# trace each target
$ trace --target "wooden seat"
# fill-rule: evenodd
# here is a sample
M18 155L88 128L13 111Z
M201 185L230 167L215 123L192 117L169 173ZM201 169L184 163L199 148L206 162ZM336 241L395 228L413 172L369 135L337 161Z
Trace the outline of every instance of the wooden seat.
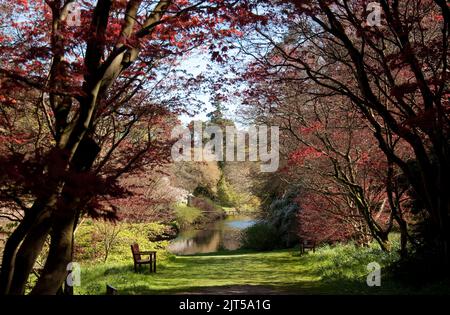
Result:
M112 286L108 284L106 286L106 295L117 295L117 289Z
M300 254L304 254L306 251L307 250L313 250L311 251L315 252L315 242L311 240L307 240L305 239L300 242Z
M136 273L137 271L137 267L145 264L149 264L150 268L150 272L156 272L156 251L140 251L139 246L137 243L135 243L131 245L131 249L133 257L134 263L134 269ZM147 256L148 254L148 258L144 258L140 255L144 255Z

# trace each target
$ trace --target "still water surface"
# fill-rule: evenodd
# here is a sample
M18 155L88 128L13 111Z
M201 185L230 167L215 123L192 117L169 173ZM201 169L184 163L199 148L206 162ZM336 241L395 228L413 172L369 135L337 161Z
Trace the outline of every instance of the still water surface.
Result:
M182 255L187 255L201 253L208 253L217 251L220 249L234 250L240 248L240 238L242 230L254 224L256 220L250 217L241 215L234 215L215 222L202 228L201 230L189 229L181 231L177 238L171 242L168 248L169 251L175 254Z

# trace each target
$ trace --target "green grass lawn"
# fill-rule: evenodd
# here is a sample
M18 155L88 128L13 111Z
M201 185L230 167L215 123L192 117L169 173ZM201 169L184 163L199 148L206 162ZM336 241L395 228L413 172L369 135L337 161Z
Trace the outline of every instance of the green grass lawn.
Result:
M114 286L120 294L227 293L229 288L240 288L237 292L261 294L268 293L307 294L362 294L417 293L450 293L449 287L438 284L432 287L406 288L393 281L385 267L397 261L398 236L392 235L392 251L388 253L381 252L375 244L367 248L356 247L351 244L319 247L316 251L300 256L298 249L261 252L239 250L189 256L176 256L165 251L168 241L150 242L149 238L160 233L163 226L155 223L125 224L121 229L106 261L103 248L105 236L98 227L99 222L87 221L81 225L76 234L76 242L77 246L75 260L81 264L81 286L75 289L76 294L104 294L106 284ZM139 273L134 273L130 247L131 242L138 242L143 250L158 250L158 269L156 274L151 274L144 265ZM381 265L381 287L367 287L366 280L368 273L367 264L374 261Z
M368 287L366 283L367 272L366 265L375 258L382 265L390 262L393 258L393 254L385 254L374 248L366 249L358 249L358 255L352 245L347 245L336 247L324 247L315 252L300 256L296 250L284 250L260 253L240 251L226 252L189 256L174 256L165 260L158 265L158 270L156 274L151 274L144 267L140 273L134 273L131 258L122 262L100 264L82 265L81 287L77 288L77 294L104 294L106 283L118 288L119 294L165 294L199 292L210 292L220 293L219 288L229 286L252 286L268 288L275 293L300 294L370 294L411 293L427 292L426 289L421 290L404 288L388 279L382 279L382 287Z
M86 266L82 271L82 286L79 291L82 294L98 294L103 292L106 283L111 284L124 294L150 294L184 292L206 287L233 285L255 285L272 286L278 288L286 288L286 286L294 286L300 282L313 283L319 280L317 276L305 273L305 267L297 264L299 256L289 251L266 253L252 253L234 252L209 255L183 256L177 256L165 261L159 268L156 274L151 274L145 270L138 274L134 273L131 262L125 263L106 264L102 266Z

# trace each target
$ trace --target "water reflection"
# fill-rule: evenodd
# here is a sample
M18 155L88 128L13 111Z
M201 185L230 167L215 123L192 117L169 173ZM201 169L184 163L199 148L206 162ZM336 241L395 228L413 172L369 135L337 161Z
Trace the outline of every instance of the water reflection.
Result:
M255 220L246 216L230 216L225 219L215 222L215 223L205 227L201 230L188 229L181 232L177 238L172 241L168 248L170 252L181 255L186 255L200 253L207 253L214 252L220 249L234 250L240 248L240 239L242 230L254 224Z

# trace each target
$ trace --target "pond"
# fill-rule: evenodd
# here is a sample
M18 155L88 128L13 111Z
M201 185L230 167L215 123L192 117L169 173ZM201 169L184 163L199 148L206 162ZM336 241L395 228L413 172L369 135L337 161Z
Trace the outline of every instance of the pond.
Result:
M192 228L181 231L176 239L172 240L168 248L169 251L178 255L187 255L201 253L208 253L215 252L221 249L234 250L239 248L241 244L240 239L242 230L254 224L256 220L250 217L241 215L236 215L232 216L229 216L224 219L215 222L204 227L200 231Z

